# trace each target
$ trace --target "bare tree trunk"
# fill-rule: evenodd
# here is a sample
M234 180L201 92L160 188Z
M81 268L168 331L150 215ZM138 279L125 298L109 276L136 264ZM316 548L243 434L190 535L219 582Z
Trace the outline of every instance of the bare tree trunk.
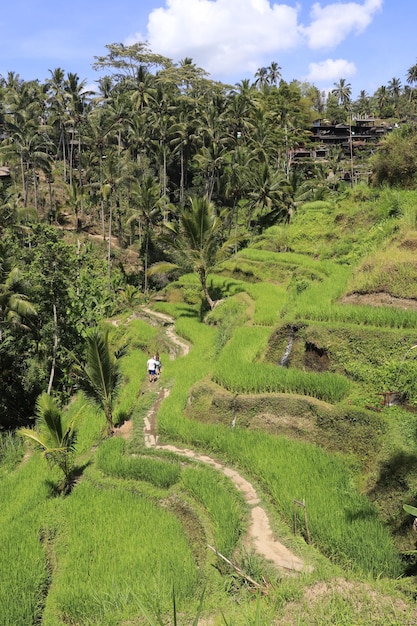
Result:
M109 214L109 221L108 242L108 252L107 256L108 272L108 289L110 293L111 287L111 248L112 226L112 205L110 201Z
M148 278L147 274L148 268L148 262L149 240L149 236L148 227L145 236L146 236L145 243L144 267L144 293L147 294L148 290Z
M56 362L58 343L58 329L57 314L56 305L54 302L53 306L54 328L54 339L52 357L52 362L49 381L47 392L48 396L51 394L52 386L55 372Z
M35 167L32 168L33 175L33 179L34 197L34 206L37 213L38 205L38 201L37 184L37 180L36 176L37 176Z

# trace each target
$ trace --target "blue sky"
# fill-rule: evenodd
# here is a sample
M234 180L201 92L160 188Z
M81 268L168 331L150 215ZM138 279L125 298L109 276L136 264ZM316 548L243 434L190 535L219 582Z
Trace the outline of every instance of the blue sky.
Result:
M281 66L282 77L286 80L306 80L325 90L331 89L341 77L351 84L353 98L363 89L370 95L393 78L399 78L404 87L408 69L417 62L417 0L323 0L315 2L308 0L124 0L74 0L64 3L54 0L13 0L5 5L0 15L0 75L6 76L9 71L17 72L23 80L38 79L42 81L50 77L50 71L60 66L67 72L75 72L91 86L99 76L91 67L95 56L106 54L106 44L148 42L152 51L167 56L175 62L190 56L196 64L208 71L212 79L234 84L245 78L253 80L256 70L275 61Z

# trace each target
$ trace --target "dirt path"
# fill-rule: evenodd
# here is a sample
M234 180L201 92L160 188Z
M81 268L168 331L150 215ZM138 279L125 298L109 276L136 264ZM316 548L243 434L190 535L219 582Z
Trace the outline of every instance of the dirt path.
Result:
M170 445L161 445L158 440L156 424L157 415L160 405L169 394L169 389L161 388L156 401L149 411L144 420L144 437L146 446L167 450L209 465L226 475L241 493L250 510L250 523L244 542L246 548L252 548L267 560L271 562L278 568L287 572L307 571L303 561L275 538L272 531L267 513L260 503L260 499L253 485L233 469L225 466L213 458L189 449L185 449ZM182 356L186 355L190 349L188 344L175 334L173 320L168 316L145 308L144 312L148 315L158 319L166 325L166 333L169 338L179 349ZM126 422L120 430L119 434L127 438L130 436L131 425L128 427Z

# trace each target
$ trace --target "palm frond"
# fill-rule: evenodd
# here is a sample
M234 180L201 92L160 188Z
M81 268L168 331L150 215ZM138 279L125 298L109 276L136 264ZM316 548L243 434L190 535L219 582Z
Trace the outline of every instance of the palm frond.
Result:
M157 274L165 274L180 268L180 266L174 263L166 262L159 262L150 266L147 271L148 276L153 276Z

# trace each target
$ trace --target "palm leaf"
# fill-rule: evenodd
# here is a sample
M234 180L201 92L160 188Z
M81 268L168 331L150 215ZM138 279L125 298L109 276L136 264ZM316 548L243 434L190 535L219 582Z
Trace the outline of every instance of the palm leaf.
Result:
M112 409L113 401L120 387L122 376L118 363L118 358L126 353L126 347L121 348L116 354L111 354L108 339L108 330L103 330L96 328L90 331L86 339L86 364L82 364L77 359L74 366L74 370L78 377L78 383L79 387L89 399L96 403L105 413L110 429L113 429L112 414Z
M404 503L403 508L407 513L408 513L416 517L417 519L417 508L413 506L405 504Z
M165 274L180 268L180 266L174 263L166 262L159 262L150 266L147 271L148 276L153 276L157 274Z

